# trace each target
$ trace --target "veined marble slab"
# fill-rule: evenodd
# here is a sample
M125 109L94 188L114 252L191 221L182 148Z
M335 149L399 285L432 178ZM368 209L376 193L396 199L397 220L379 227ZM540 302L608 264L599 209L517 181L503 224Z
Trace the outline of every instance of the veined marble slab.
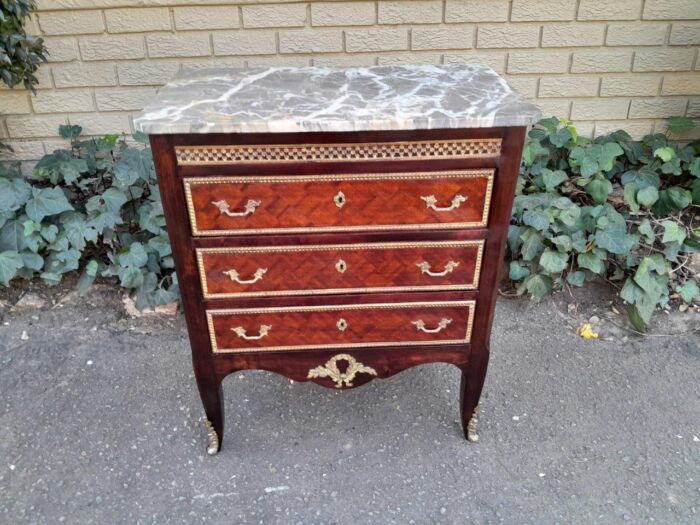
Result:
M135 129L151 134L239 132L244 133L277 132L398 130L514 126L531 125L541 117L539 109L510 88L498 74L485 65L436 65L432 66L383 66L359 68L283 67L244 69L211 69L183 71L161 89L153 102L134 119Z

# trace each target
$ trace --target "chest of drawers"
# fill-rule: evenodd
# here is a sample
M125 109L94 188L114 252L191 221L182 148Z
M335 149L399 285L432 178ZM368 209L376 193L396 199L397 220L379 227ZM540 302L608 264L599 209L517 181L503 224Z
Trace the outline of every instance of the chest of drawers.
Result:
M452 363L461 369L460 413L466 438L476 440L476 413L489 359L489 339L499 275L526 126L539 119L539 111L510 90L501 78L484 66L420 66L353 69L277 68L262 70L203 70L182 74L162 89L154 103L135 119L136 128L149 133L190 337L195 375L206 414L210 453L218 452L225 428L221 382L226 375L245 369L262 369L337 389L354 388L376 378L386 378L409 367L430 362Z

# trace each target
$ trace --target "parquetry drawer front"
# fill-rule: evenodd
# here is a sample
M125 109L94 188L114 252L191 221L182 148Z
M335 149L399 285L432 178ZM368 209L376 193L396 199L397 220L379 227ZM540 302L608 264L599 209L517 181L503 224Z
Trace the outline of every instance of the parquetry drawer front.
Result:
M338 348L467 343L470 341L475 305L475 301L446 301L431 303L409 303L367 304L213 310L207 310L208 324L213 352L220 353Z
M196 249L202 290L205 298L217 298L274 295L301 295L334 293L436 290L471 290L478 286L484 241L464 241L380 243L321 245L208 248Z
M177 146L175 149L178 165L215 165L235 163L260 163L333 162L411 160L441 160L495 158L499 156L501 147L501 139L482 138L478 139L444 140L401 142L386 142L318 144L284 144L201 146Z
M308 176L224 177L188 178L184 180L192 231L194 235L213 235L251 233L334 231L362 231L388 229L413 230L436 228L474 228L486 226L493 183L494 170L462 170L455 171L403 173L314 175Z

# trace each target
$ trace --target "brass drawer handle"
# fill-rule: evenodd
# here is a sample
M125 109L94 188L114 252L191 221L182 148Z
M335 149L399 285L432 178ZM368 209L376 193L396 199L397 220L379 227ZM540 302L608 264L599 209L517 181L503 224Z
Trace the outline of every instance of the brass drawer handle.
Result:
M438 333L445 329L452 321L452 319L442 318L439 322L436 328L428 329L425 324L423 320L412 321L412 324L414 324L418 330L427 333Z
M262 279L264 274L267 272L267 268L258 268L253 275L253 278L245 280L246 279L240 279L239 273L234 269L221 272L228 276L231 280L240 284L251 284L256 282Z
M426 202L426 207L435 211L451 211L460 207L461 203L465 202L467 201L467 197L458 194L453 198L450 206L446 207L441 207L437 206L437 200L434 195L424 196L419 197Z
M446 275L452 272L455 268L459 266L459 262L449 261L445 266L443 271L439 272L434 272L430 270L430 264L425 261L417 264L423 274L426 274L432 277L441 277Z
M235 333L241 338L248 340L258 340L263 338L267 336L272 327L271 325L261 325L259 330L259 334L255 336L248 336L245 329L241 326L230 329Z
M230 212L230 207L226 200L215 201L211 202L219 209L220 213L228 215L230 217L242 217L254 213L256 208L262 204L260 200L249 199L245 204L244 211L240 212Z

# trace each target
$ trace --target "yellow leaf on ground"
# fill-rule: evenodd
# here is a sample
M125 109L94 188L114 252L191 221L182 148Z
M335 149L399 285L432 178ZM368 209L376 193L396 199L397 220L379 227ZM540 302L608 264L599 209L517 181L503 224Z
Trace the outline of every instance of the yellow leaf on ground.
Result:
M576 333L583 338L587 340L593 339L597 339L599 337L598 333L594 331L590 323L585 323L577 328Z

